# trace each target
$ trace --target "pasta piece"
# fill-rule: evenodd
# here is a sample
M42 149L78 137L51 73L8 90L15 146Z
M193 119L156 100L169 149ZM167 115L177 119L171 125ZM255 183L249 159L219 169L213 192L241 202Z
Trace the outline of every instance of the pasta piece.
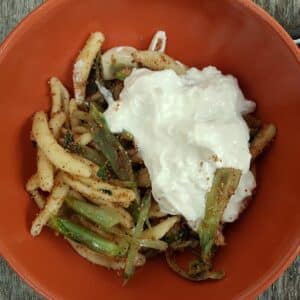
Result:
M68 91L61 82L60 80L55 77L52 77L49 82L52 98L52 102L51 115L52 115L61 111L62 110L66 112L67 114L68 110L68 105L70 96Z
M103 78L106 80L110 80L115 78L115 73L122 68L127 67L132 68L137 66L137 64L133 61L132 56L132 55L138 51L135 48L131 47L116 47L110 49L103 54L101 58L102 67L103 73Z
M31 176L31 177L27 182L26 187L27 193L28 191L31 197L39 208L41 209L43 208L45 204L45 200L43 196L38 190L40 185L38 173L37 173Z
M99 205L111 205L114 203L124 207L128 207L135 199L135 193L131 190L113 186L107 183L102 182L95 179L81 177L77 176L78 177L72 177L64 173L63 178L64 182L70 186L73 189L80 193L86 197L92 202Z
M38 190L33 190L35 191L31 191L30 194L31 197L34 201L38 207L39 209L43 209L45 205L46 202L43 196Z
M34 116L33 123L32 132L35 139L38 145L47 157L57 168L74 175L78 175L82 176L87 177L91 176L92 172L91 168L85 164L75 158L69 153L64 150L64 148L59 145L50 131L48 126L47 117L44 112L37 112Z
M72 129L79 125L79 120L80 119L76 118L75 114L78 110L78 107L75 99L71 99L69 103L69 112L70 124Z
M100 180L90 178L86 178L77 176L76 179L77 179L85 184L89 186L96 191L105 191L104 194L104 198L110 201L115 202L122 204L123 204L124 207L128 207L135 199L135 194L132 190L120 187L114 186L108 183L106 183Z
M84 133L79 136L78 135L75 139L75 142L79 144L84 146L85 145L89 144L92 140L92 136L91 133L87 132L88 133Z
M44 191L50 192L52 189L54 182L54 168L52 164L41 149L39 148L38 147L37 160L37 171L39 183L40 188Z
M40 212L33 222L31 229L31 233L33 237L39 235L42 229L47 223L51 217L57 214L59 210L63 203L64 199L68 192L69 188L65 183L59 181L54 187L53 190L49 196L48 196L46 204L42 211Z
M58 81L58 79L54 77L52 77L49 82L51 92L52 100L51 114L53 114L58 113L61 109L62 106L61 91Z
M149 46L149 50L151 51L155 51L159 52L164 53L166 48L167 38L166 33L163 31L157 31L155 35L153 37L151 42Z
M152 70L156 71L168 69L172 69L173 70L179 75L185 74L187 70L187 67L183 64L177 61L165 54L154 51L138 51L134 53L133 54L133 58L136 63Z
M180 217L178 216L173 216L164 220L160 223L146 230L142 233L142 238L145 239L153 239L158 240L162 238L174 225L176 223L180 220Z
M27 181L26 186L26 190L29 192L31 192L38 189L39 187L39 177L37 173L35 173L35 174L31 176L29 180Z
M50 120L49 123L49 127L52 132L54 137L57 139L59 136L61 130L65 122L66 122L67 116L65 112L59 112L55 114L54 114Z
M104 35L100 32L96 32L91 34L84 47L78 56L74 66L73 75L73 79L75 98L78 102L82 102L85 98L87 81L95 58L100 51L102 44L104 41Z
M104 193L100 191L96 191L92 189L88 186L81 182L76 180L70 176L64 173L63 177L63 181L74 190L76 191L93 203L99 205L104 205L111 206L112 204L104 199Z
M75 126L77 127L73 127L73 133L82 134L87 133L89 132L88 128L87 128L83 126Z

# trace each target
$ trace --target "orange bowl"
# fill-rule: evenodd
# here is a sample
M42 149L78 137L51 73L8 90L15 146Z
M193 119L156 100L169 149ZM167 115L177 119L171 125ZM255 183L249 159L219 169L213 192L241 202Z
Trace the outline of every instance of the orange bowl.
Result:
M255 297L272 283L296 256L300 243L300 206L298 186L298 179L300 144L299 138L300 86L300 53L283 29L269 16L249 1L235 0L174 0L164 1L112 0L108 1L92 0L49 0L24 20L0 47L1 124L1 155L0 252L10 264L29 284L46 297L53 299L95 299L103 296L112 299L184 299L191 295L198 295L203 299L242 299ZM216 268L226 270L227 276L222 281L196 284L185 281L170 272L162 259L151 261L143 268L139 269L135 277L126 287L122 287L122 278L114 273L89 263L75 254L64 241L46 230L35 240L30 235L29 230L32 219L37 211L24 189L25 181L35 170L35 155L29 139L33 111L49 108L50 100L47 82L50 76L56 75L71 89L71 72L74 59L90 32L100 30L106 34L105 48L122 44L145 48L154 32L159 29L166 30L169 39L168 53L189 65L201 68L210 64L236 76L246 96L258 103L258 114L265 122L272 121L278 125L278 135L273 147L259 162L257 194L246 212L226 230L227 246L220 250L216 260Z

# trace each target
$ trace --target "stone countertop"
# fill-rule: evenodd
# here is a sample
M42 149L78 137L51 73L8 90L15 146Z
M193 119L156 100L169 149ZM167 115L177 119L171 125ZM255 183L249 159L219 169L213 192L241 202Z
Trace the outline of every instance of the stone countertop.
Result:
M257 300L293 300L300 299L300 257L298 257L285 273L266 291ZM39 300L42 298L23 282L14 271L12 271L5 261L0 256L0 300ZM42 0L0 0L0 41L2 41L5 37L17 23L33 9L43 2ZM267 10L289 31L294 29L300 25L300 0L256 0L256 2Z

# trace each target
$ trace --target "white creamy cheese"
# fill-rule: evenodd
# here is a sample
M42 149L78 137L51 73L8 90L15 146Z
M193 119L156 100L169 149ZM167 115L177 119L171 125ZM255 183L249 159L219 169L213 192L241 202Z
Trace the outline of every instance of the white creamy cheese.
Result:
M163 212L183 215L194 229L205 215L205 205L206 193L210 190L215 170L220 167L230 167L240 169L243 173L238 189L231 199L224 213L223 220L227 222L234 221L237 217L244 198L250 195L255 186L255 180L249 169L251 155L248 148L249 130L242 116L255 108L255 104L245 99L235 78L231 76L225 76L214 67L207 67L201 71L195 68L190 68L185 75L178 76L173 70L153 71L145 69L137 69L126 79L124 88L120 95L120 100L109 107L105 114L108 124L113 132L120 132L126 130L133 134L141 155L150 174L153 195Z

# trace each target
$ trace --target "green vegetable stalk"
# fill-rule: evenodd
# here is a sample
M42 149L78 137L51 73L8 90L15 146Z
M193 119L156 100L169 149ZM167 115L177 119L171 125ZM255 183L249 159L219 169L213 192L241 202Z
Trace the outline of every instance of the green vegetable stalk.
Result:
M241 175L241 171L236 169L230 168L221 168L216 170L212 186L210 192L207 194L205 215L203 220L200 225L198 231L200 240L201 252L201 256L204 263L209 263L211 259L212 255L212 249L214 245L215 238L217 230L222 218L225 209L231 196L233 195L239 183Z
M269 124L262 127L252 141L249 148L252 157L252 161L254 161L264 150L271 142L274 138L275 138L277 129L276 128L274 124Z
M141 206L137 221L136 227L135 227L132 239L132 243L130 245L126 262L124 274L125 280L126 283L133 275L135 270L135 258L137 255L139 248L139 243L138 239L140 238L143 231L144 225L148 217L151 204L151 193L150 191L146 193L146 194L142 200Z
M103 238L91 231L80 225L74 223L66 219L58 217L53 217L48 223L49 227L67 237L73 240L81 243L85 245L92 250L111 256L116 256L121 257L126 255L128 249L128 245L124 243L124 245L119 245Z
M90 109L90 113L91 119L95 121L91 123L93 140L95 145L95 148L102 153L109 163L113 170L120 179L126 181L134 181L134 177L130 160L126 152L118 140L111 132L102 113L98 111L95 105L91 105Z
M95 150L87 146L84 146L79 144L75 142L71 133L67 132L64 139L64 145L63 143L64 148L70 151L71 152L78 154L91 161L98 165L104 165L106 161L104 157Z
M65 197L65 202L69 207L80 215L93 222L101 226L105 229L108 229L120 223L122 218L118 212L113 208L107 207L101 207L101 208L94 205L77 199L69 196Z
M205 264L197 261L198 267L197 265L197 270L191 270L187 271L180 266L176 261L175 254L176 251L170 247L166 250L165 254L166 260L169 267L178 275L190 281L201 282L199 281L212 280L218 280L223 278L225 273L221 272L212 272L208 270L209 268L210 267Z
M103 179L107 179L109 171L108 170L107 161L105 157L99 152L87 146L84 146L79 144L74 141L73 136L70 132L67 132L65 136L64 141L63 147L73 153L79 154L80 155L88 160L89 160L99 166L98 177L102 178Z

